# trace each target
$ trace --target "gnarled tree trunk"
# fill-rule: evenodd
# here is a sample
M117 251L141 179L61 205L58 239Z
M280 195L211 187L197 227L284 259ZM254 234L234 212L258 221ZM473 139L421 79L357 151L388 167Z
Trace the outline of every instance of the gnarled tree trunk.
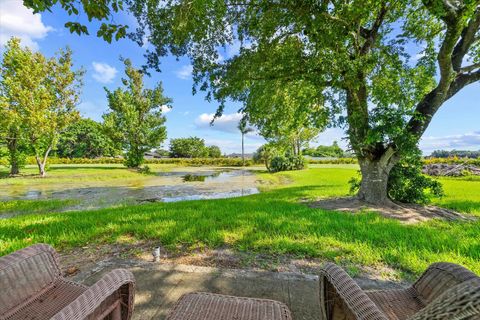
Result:
M393 149L389 148L379 157L371 158L360 158L359 161L362 177L359 191L357 195L359 199L363 200L369 203L376 204L389 204L391 201L388 196L388 190L387 186L390 173L395 164L399 161L399 156Z

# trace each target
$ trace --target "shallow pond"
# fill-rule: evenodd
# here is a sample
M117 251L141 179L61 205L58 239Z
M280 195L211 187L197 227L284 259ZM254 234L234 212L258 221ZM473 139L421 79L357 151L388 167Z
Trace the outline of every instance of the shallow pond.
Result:
M166 172L157 172L151 175L141 176L137 179L129 179L111 182L77 181L73 178L68 183L51 181L40 184L36 183L12 186L4 185L0 187L0 200L30 200L53 199L78 199L78 204L67 209L89 209L107 207L119 205L152 202L171 202L187 200L214 199L236 197L258 193L256 176L251 171L240 169L212 168L188 168L182 167Z

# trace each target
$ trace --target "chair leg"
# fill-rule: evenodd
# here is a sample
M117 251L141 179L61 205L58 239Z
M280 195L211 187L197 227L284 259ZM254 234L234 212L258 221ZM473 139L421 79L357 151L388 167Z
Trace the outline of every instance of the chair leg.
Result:
M118 303L114 310L112 312L112 320L121 320L121 305L122 304Z

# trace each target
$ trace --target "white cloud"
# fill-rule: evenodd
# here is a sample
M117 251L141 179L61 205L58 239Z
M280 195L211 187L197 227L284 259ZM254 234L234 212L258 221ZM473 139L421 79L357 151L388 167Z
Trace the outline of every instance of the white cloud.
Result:
M94 73L92 76L94 79L101 83L111 83L115 77L117 73L118 72L116 68L111 66L106 63L96 62L92 62L93 70L94 68Z
M319 134L317 138L316 138L310 143L312 146L325 145L332 145L335 140L338 144L342 149L346 149L348 145L348 141L343 138L346 136L344 130L340 128L327 128L327 129Z
M0 46L4 46L7 41L13 36L20 38L23 44L34 50L38 50L38 43L35 41L45 38L50 31L54 30L52 27L44 25L41 18L41 14L33 14L33 10L27 8L22 5L22 1L18 0L0 0Z
M185 65L175 72L177 77L184 80L190 79L193 71L193 66L191 65Z
M163 114L165 114L171 111L172 109L172 107L167 105L163 105L160 107Z
M212 127L211 122L214 117L213 113L207 114L209 113L203 113L197 117L195 121L195 125L200 129L212 129L225 132L234 133L239 133L237 126L239 122L243 115L240 113L224 114L220 117L215 120Z
M441 149L446 150L459 149L476 150L480 150L480 131L456 135L442 136L438 137L432 136L427 136L421 139L420 143L420 147L422 151L426 154L428 154L435 150Z

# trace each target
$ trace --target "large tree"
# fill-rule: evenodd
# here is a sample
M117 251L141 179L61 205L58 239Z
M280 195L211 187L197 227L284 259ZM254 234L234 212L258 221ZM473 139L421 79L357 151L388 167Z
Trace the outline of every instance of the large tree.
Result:
M271 92L285 87L302 86L311 89L306 94L305 112L315 119L327 107L331 115L337 114L338 124L346 126L351 146L358 158L362 173L362 180L358 195L363 200L374 203L388 203L387 186L389 173L405 152L413 150L435 114L442 105L467 85L480 80L480 0L423 0L398 1L376 0L332 1L288 0L282 1L262 0L240 1L173 1L142 0L134 2L131 8L140 23L136 39L147 37L155 49L147 54L149 65L158 67L161 56L171 53L175 55L188 55L192 59L195 83L199 89L207 90L207 98L214 98L221 103L217 114L222 114L224 102L230 98L244 103L243 113L256 115L270 103ZM239 53L227 59L218 59L223 46L239 44Z
M363 173L358 197L372 203L388 203L387 186L390 171L404 154L413 150L440 107L464 87L480 80L480 0L355 0L351 1L321 0L249 0L245 1L205 0L178 1L148 0L129 0L129 7L141 25L131 37L141 43L146 39L153 45L147 56L148 65L159 68L161 57L171 53L178 56L188 55L193 63L195 88L207 91L207 99L216 99L221 103L216 115L222 114L225 101L230 98L245 103L242 111L252 118L269 103L270 93L287 86L303 86L309 88L318 101L304 105L304 110L314 118L325 113L314 108L321 106L329 110L331 116L336 115L337 123L346 127L352 149L357 155ZM221 59L219 54L228 44L234 48L239 44L240 50L234 56Z
M169 98L164 96L163 91L162 84L158 83L154 89L150 89L144 88L143 77L143 73L139 70L134 68L129 59L124 59L126 78L121 80L125 88L118 88L114 91L106 90L109 108L109 112L104 115L104 124L113 141L120 143L126 151L126 158L125 163L127 167L137 168L144 162L144 153L159 146L166 138L165 118L162 114L162 106L167 105L173 101Z
M174 158L200 158L209 156L209 149L205 145L205 140L197 137L190 137L188 138L179 138L171 139L169 148L170 150L170 156Z
M2 117L8 133L5 138L11 154L10 159L14 161L19 145L27 145L33 151L41 177L46 175L45 167L49 154L56 144L60 134L70 123L78 118L78 112L76 108L79 98L83 70L72 71L72 52L68 49L59 51L57 57L47 58L38 52L33 52L27 48L22 48L19 39L13 38L7 44L2 63L2 76L0 84ZM18 171L18 162L11 161L12 171Z
M61 135L56 150L56 156L68 158L93 158L105 156L115 156L121 153L120 147L115 144L106 133L102 124L93 120L87 118L83 118L67 127Z

